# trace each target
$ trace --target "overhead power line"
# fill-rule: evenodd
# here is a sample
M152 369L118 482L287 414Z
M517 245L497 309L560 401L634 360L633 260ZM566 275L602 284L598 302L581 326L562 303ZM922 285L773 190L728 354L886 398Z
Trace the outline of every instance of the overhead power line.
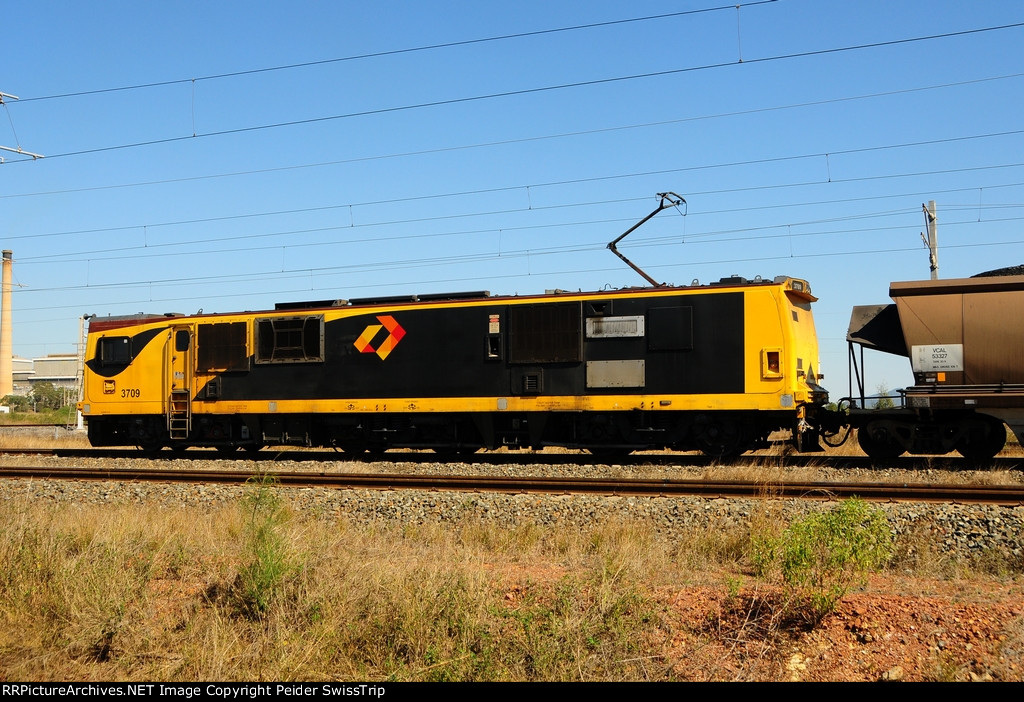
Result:
M519 138L393 153L258 169L154 180L20 193L0 194L0 200L119 189L181 183L256 175L367 162L379 160L394 159L541 141L667 126L692 122L811 107L876 98L887 97L1024 77L1024 72L1004 75L873 93L733 111L650 122ZM950 138L951 141L1001 135L1005 133ZM940 141L935 142L919 142L916 146ZM711 168L718 166L710 165L704 167Z
M213 74L190 78L183 78L88 90L77 91L27 98L25 102L53 100L178 85L320 66L339 63L460 47L472 45L586 30L591 29L674 18L774 3L778 0L756 0L748 3L723 5L704 8L613 20L499 35L388 50L317 60Z
M394 225L522 212L522 209L474 213L395 221L369 223L355 227L340 225L298 230L280 231L258 234L249 233L210 239L195 240L113 247L105 249L90 247L88 251L70 252L22 258L22 265L52 263L53 261L82 263L102 257L104 261L149 259L190 255L228 254L232 253L287 249L297 249L366 243L378 243L485 234L508 233L543 229L587 226L633 220L631 218L549 223L548 224L412 234L404 233L392 236L367 235L360 238L348 238L343 241L318 241L302 243L280 243L255 246L255 240L294 235L381 227ZM833 218L771 224L765 223L746 228L700 232L682 236L675 234L670 237L674 241L693 241L717 238L727 234L806 226L892 216L909 210L889 211L848 215ZM833 200L811 203L790 203L785 207L800 207L854 201L874 200L878 198L852 198L848 200ZM226 243L244 241L242 247L195 250L197 244ZM613 201L601 201L555 205L538 209L556 209L570 207L583 207L608 204ZM921 193L891 195L887 198L904 198ZM1018 218L986 219L986 221L1014 221ZM641 242L658 242L660 237L648 237ZM173 251L168 249L190 247L188 251ZM730 213L734 210L723 210L708 214ZM973 188L939 192L962 192ZM771 209L765 206L760 208L742 208L746 211L752 209ZM647 197L613 202L635 201Z
M572 82L403 105L370 109L340 114L213 131L60 153L49 155L50 159L83 155L187 141L193 139L219 137L281 128L316 124L346 119L371 116L495 99L539 94L548 92L610 84L643 79L658 78L726 67L788 60L952 38L1024 27L1024 22L890 40L746 59L741 62L732 61Z
M315 268L305 267L283 270L267 270L244 274L198 277L192 276L151 280L127 281L112 283L83 284L21 290L21 294L36 292L72 291L170 287L208 285L258 280L336 276L343 273L404 270L466 264L505 259L542 257L600 251L606 249L606 243L594 242L562 246L512 250L499 253L479 253L365 263L324 266ZM677 268L681 265L696 266L756 262L761 263L771 260L836 257L912 251L919 252L919 244L905 247L865 249L837 252L794 252L776 256L736 257L722 259L666 263L649 265L650 268ZM943 246L946 249L970 249L986 247L1019 246L1024 240L1016 239L1008 241L973 242ZM566 275L591 272L622 271L620 267L603 267L595 269L568 269L560 272ZM643 244L637 248L678 246L678 241L662 241ZM745 241L779 237L775 234L758 237L733 238L728 241ZM505 277L528 277L522 273L507 275L487 275L488 280ZM21 307L23 311L43 309L62 309L67 305L48 307ZM867 230L849 230L841 232L817 232L816 235L841 234ZM199 299L210 300L213 296L206 294L201 297L171 299ZM954 222L945 226L964 224L975 226L975 222ZM427 280L416 284L433 284L445 281ZM1003 219L999 221L1022 221L1024 217ZM365 285L354 285L353 289L369 287ZM250 298L253 292L241 294ZM910 225L902 229L914 229ZM119 304L131 301L119 300ZM809 233L800 236L814 236Z
M151 228L159 228L224 221L299 214L400 203L408 203L489 194L493 194L634 178L670 175L688 172L785 162L900 149L1020 135L1024 134L1024 130L1007 131L843 149L747 160L688 166L677 168L614 174L485 188L356 202L331 204L321 206L159 222L140 223L128 225L9 236L8 240L31 239L79 234L90 234ZM849 179L831 178L834 183L959 172L1021 166L1021 162L977 167L964 167L945 170L857 177ZM713 190L693 194L717 194L750 190L819 184L822 180L805 183L794 183Z
M799 253L764 256L696 261L688 262L687 266L699 266L754 263L761 264L772 262L832 257L871 256L882 254L918 253L921 249L918 245L869 250L861 249L824 253ZM508 273L420 279L404 281L409 289L432 285L468 284L475 281L493 282L515 280L526 280L536 275L529 272ZM127 305L151 305L155 303L171 304L199 301L208 305L212 300L250 299L254 296L252 291L235 293L226 293L213 296L206 294L169 297L157 299L152 298L122 299L117 303ZM314 294L320 289L337 290L335 285L315 286L311 285L275 290L262 289L261 292L275 295ZM1012 247L1019 247L1024 241L1016 240L1000 242L977 242L955 245L946 245L944 249L966 249ZM563 270L564 275L620 273L624 270L620 265ZM359 291L393 287L394 282L380 281L372 283L362 282L347 289L348 293ZM29 312L71 309L66 305L46 305L34 307L21 307L20 311ZM265 281L271 277L276 280L282 278L281 271L266 271L248 275L249 278ZM311 280L311 271L307 269L288 276L297 280ZM680 268L680 263L662 263L648 266L652 269ZM189 277L187 287L176 282L174 290L192 289L197 281ZM151 289L146 283L139 283L132 287ZM63 316L49 321L67 321ZM325 271L324 276L334 274Z

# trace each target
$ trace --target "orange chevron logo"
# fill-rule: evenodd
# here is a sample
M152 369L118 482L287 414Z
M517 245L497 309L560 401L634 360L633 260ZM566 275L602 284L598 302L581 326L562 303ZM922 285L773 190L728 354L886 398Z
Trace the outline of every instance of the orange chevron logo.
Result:
M367 326L353 344L362 353L376 353L383 361L388 356L406 334L405 330L400 326L394 318L388 315L375 317L382 324L371 324ZM374 338L382 328L388 329L388 335L377 348L373 347L372 342Z

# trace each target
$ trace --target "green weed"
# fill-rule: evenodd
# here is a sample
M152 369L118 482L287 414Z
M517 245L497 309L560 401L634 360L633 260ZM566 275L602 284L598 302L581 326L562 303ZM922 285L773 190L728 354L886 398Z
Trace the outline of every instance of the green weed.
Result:
M886 564L893 554L893 536L884 513L860 499L855 498L841 502L836 509L811 513L794 521L779 534L756 532L752 537L753 560L758 575L769 575L778 572L790 592L806 605L805 613L814 625L832 611L851 587L864 582L867 573Z
M282 527L287 520L287 513L275 491L275 481L269 476L251 479L249 489L242 501L244 524L243 533L245 557L236 582L235 591L238 604L243 614L251 618L261 618L266 614L280 589L285 578L293 570L289 560L289 553Z

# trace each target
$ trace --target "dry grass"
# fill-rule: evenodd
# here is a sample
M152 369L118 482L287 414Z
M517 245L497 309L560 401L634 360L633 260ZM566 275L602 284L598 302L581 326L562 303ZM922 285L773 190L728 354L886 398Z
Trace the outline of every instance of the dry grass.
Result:
M12 503L0 504L0 520L6 527L0 537L0 680L362 679L367 680L634 680L665 675L649 666L650 648L659 637L659 614L646 588L673 570L670 549L641 527L611 524L585 532L544 533L530 524L510 531L471 520L456 526L356 528L344 522L300 520L289 514L265 523L280 542L281 569L258 585L266 599L254 608L251 588L243 586L243 573L260 558L252 548L255 533L245 505L204 515L184 510L153 511L136 508L62 508Z
M43 427L21 428L4 427L0 424L0 449L39 448L52 448L59 449L86 448L90 446L85 432L70 431L62 427L47 426Z
M752 574L751 535L780 533L786 523L775 499L761 500L746 525L692 530L671 542L642 523L603 523L584 530L522 524L510 530L468 514L460 523L413 526L388 523L359 524L291 513L270 485L256 485L240 503L218 510L61 506L11 500L0 506L0 679L165 681L218 680L539 680L775 679L783 675L794 637L777 586ZM971 579L981 571L938 554L928 533L918 533L897 544L897 570ZM682 598L706 592L711 610L686 623L680 619ZM1019 627L1004 641L1007 652L1020 647Z
M467 516L461 523L419 526L363 525L301 517L270 500L264 512L251 500L217 511L115 507L67 507L11 501L0 505L0 680L220 680L577 680L774 679L783 675L791 637L777 588L751 574L751 534L778 534L786 525L771 486L784 481L816 478L817 467L788 468L779 455L766 455L743 468L710 467L707 478L758 479L766 488L747 525L693 530L671 543L641 524L608 523L581 530L523 524L510 530ZM935 535L923 528L898 540L892 568L902 574L951 579L1017 575L1024 564L986 553L968 562L938 550ZM662 594L709 590L718 615L682 632ZM1022 627L1018 619L1001 645L1016 661L1021 657ZM975 471L971 480L1014 483L1020 478L1005 471ZM932 678L955 678L963 673L952 663L937 657ZM83 435L57 434L62 446L85 446ZM665 654L675 639L692 642L672 659ZM14 447L39 446L39 435L24 440Z

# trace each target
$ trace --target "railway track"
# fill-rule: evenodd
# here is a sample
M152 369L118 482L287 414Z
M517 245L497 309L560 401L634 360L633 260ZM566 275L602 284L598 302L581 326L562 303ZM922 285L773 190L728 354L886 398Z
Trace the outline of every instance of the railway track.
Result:
M269 462L376 462L381 461L413 463L474 463L492 465L532 464L537 465L576 465L607 464L627 466L644 465L666 466L681 465L702 467L714 465L718 460L696 453L644 453L621 456L599 456L583 452L569 453L537 452L484 452L468 455L440 454L429 451L390 451L384 454L349 454L328 450L264 450L256 452L239 451L226 453L210 449L193 449L177 452L171 451L147 452L133 448L0 448L0 456L50 456L79 459L137 459L168 460L178 459ZM747 454L731 460L730 465L761 465L766 461L775 461L778 465L868 469L874 468L931 469L955 471L982 467L1006 470L1024 469L1024 456L998 456L980 463L957 456L905 456L884 461L861 456Z
M831 500L855 496L872 501L899 501L1015 505L1024 505L1024 486L975 486L914 483L884 483L788 482L768 484L750 481L726 481L716 482L664 479L509 477L450 475L367 474L308 472L255 473L235 470L116 469L18 467L2 467L0 478L28 480L73 480L139 482L244 484L252 480L269 479L282 486L346 489L413 490L535 494L629 496L732 498L768 497Z

